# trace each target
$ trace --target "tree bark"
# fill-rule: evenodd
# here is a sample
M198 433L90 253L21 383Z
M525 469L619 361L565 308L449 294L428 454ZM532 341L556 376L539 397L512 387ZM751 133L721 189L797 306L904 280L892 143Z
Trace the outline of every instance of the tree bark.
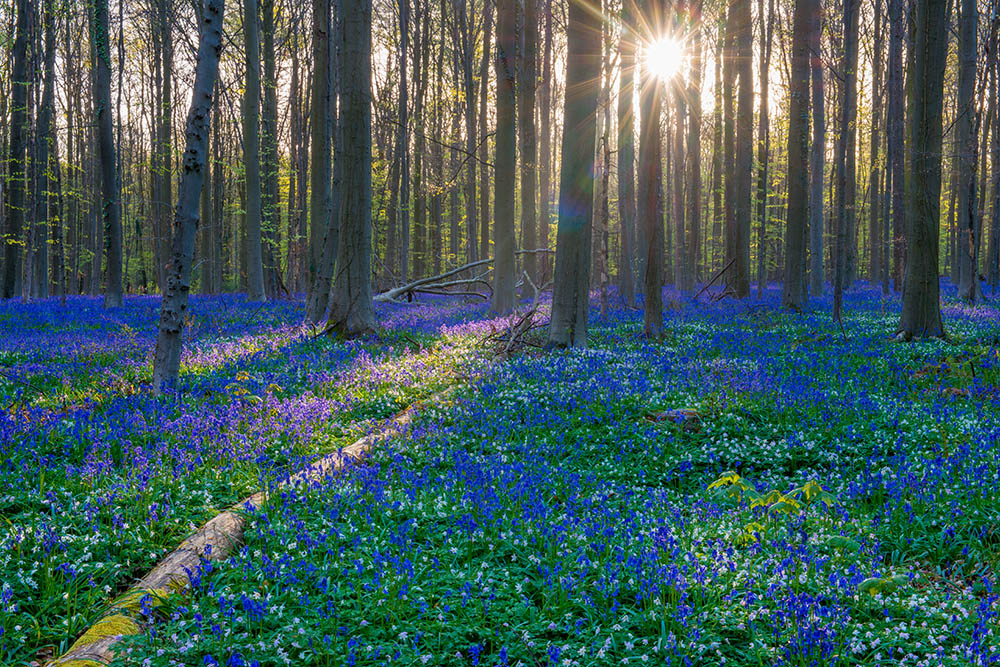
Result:
M496 154L494 173L495 193L494 233L495 251L494 282L492 308L495 313L507 313L514 309L515 301L515 231L514 227L516 158L517 146L515 111L516 99L515 91L516 11L515 0L497 0L497 46L495 60L497 87L496 113L497 117Z
M244 163L246 187L247 280L248 299L252 302L266 301L263 266L261 180L259 116L260 108L260 61L258 29L258 0L243 0L244 8L245 65L246 84L243 103L243 120Z
M662 302L662 279L664 259L664 234L661 191L662 173L660 118L662 110L661 88L654 73L645 68L641 73L640 106L640 131L638 163L638 192L637 223L643 228L646 241L644 268L644 333L647 338L654 339L659 338L663 331Z
M548 247L550 242L551 210L552 195L551 188L552 159L551 150L552 133L551 129L552 79L552 0L543 0L545 4L545 26L539 106L541 136L539 146L539 190L540 200L539 233L540 245ZM548 254L543 254L539 261L539 285L548 284L552 269L552 263Z
M575 1L569 5L567 68L559 199L559 214L552 313L548 343L552 347L587 347L587 319L589 306L591 235L593 215L594 183L592 176L596 143L597 103L600 90L601 56L601 21L597 13Z
M907 220L907 249L900 331L903 338L943 337L944 331L939 300L939 276L938 267L941 173L943 82L947 57L946 0L924 0L917 4L916 14L915 55L913 107L910 114L913 149L912 215Z
M881 237L882 226L880 218L881 186L882 177L880 164L882 105L882 79L883 25L882 0L875 0L874 15L874 38L872 62L872 85L871 130L869 182L869 246L870 250L869 279L873 284L879 280L881 273L881 251L884 241Z
M692 29L692 55L690 61L688 94L689 114L687 149L689 165L688 174L688 196L687 270L684 286L685 291L691 292L698 279L698 259L701 242L702 188L701 132L702 114L701 88L702 84L702 39L701 26L702 0L689 0Z
M822 54L821 49L822 25L822 4L820 0L809 0L808 42L811 76L812 120L812 142L810 156L809 233L810 243L810 291L815 296L822 296L824 291L823 169L826 145L825 132L825 107Z
M490 247L490 188L488 159L489 155L487 102L489 89L489 65L491 58L491 41L493 30L493 0L484 0L485 12L483 23L483 38L484 42L479 74L479 111L478 115L480 143L479 151L480 177L480 210L479 257L484 258L491 256Z
M520 0L523 11L523 30L520 54L521 67L519 71L521 76L517 88L517 106L520 152L520 175L521 225L523 246L530 249L538 247L536 204L537 184L537 149L535 125L535 101L538 24L537 0ZM523 269L535 284L539 284L536 255L532 254L523 255ZM533 290L529 282L525 281L522 290L522 298L533 298Z
M13 63L11 79L11 115L7 178L9 185L6 206L7 225L4 237L4 267L2 288L0 296L11 299L19 288L18 281L21 271L21 240L25 218L26 162L26 147L28 120L27 115L27 103L28 11L28 0L16 0L16 26L13 53Z
M839 320L842 307L843 291L853 277L852 245L854 244L855 210L855 132L857 104L857 62L858 44L859 0L843 0L844 47L841 70L843 85L840 103L840 126L836 159L837 181L837 237L835 254L833 318Z
M737 298L746 298L749 293L750 233L752 198L751 194L753 151L752 121L753 117L752 44L752 30L749 0L733 0L731 7L734 15L735 70L739 81L739 90L737 100L736 140L735 158L736 180L734 190L734 231L733 235L735 263L728 275L732 281L731 285Z
M761 299L766 282L767 262L767 240L769 148L769 76L772 48L773 23L775 14L774 7L774 0L769 0L765 25L763 0L759 0L758 7L761 19L763 38L763 46L760 53L759 79L761 96L758 131L758 175L757 190L758 242L757 297ZM786 253L786 285L789 277L787 273L788 266ZM794 267L804 271L804 264ZM793 43L797 36L793 31ZM801 283L801 279L797 279L796 283ZM806 76L808 81L808 70Z
M344 170L343 196L339 210L340 236L330 315L326 329L344 337L354 337L370 332L375 325L371 281L371 263L372 247L371 214L372 197L371 188L371 77L372 7L371 0L343 0L340 24L342 51L339 64L342 75L339 143L342 147L340 153L343 159L352 168Z
M96 55L96 70L94 80L94 91L103 194L102 201L104 226L107 236L107 268L104 304L107 308L120 307L124 304L122 278L122 242L121 207L114 139L111 100L111 73L108 8L106 0L96 0L95 9L93 42Z
M192 101L187 120L186 139L187 144L182 164L182 176L175 219L171 258L167 270L167 281L161 306L157 340L154 355L153 390L156 394L174 389L178 378L182 345L181 339L190 288L190 280L198 222L198 209L201 191L204 184L204 169L207 159L208 139L214 88L218 72L224 5L223 0L205 0L205 11L202 24Z
M635 277L634 270L636 205L635 188L634 96L635 46L636 34L631 30L635 17L635 10L632 0L624 0L623 5L621 35L619 50L620 68L617 108L618 132L618 164L617 177L619 218L621 234L619 262L619 289L627 307L635 306ZM547 160L547 155L543 155L543 161ZM542 106L548 103L545 99ZM545 193L543 188L543 202Z
M791 73L789 92L789 112L786 231L785 242L785 270L782 300L783 307L799 312L803 306L802 278L804 274L805 255L803 227L807 221L809 189L809 72L810 10L814 8L812 0L796 0L793 19Z
M978 10L976 0L961 0L961 12L959 20L959 72L956 126L957 136L958 189L957 250L959 270L958 297L971 304L978 304L982 298L979 276L977 214L976 169L978 162L978 142L974 128L976 111L975 104L975 93L977 62L977 36Z
M888 46L887 119L887 160L891 191L893 266L893 286L896 291L902 291L904 232L906 221L904 150L904 117L902 55L904 35L903 0L888 0L890 33Z

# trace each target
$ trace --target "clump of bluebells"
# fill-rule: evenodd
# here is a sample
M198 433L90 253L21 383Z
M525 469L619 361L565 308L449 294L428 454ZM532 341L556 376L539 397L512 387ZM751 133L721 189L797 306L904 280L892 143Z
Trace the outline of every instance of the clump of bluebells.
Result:
M103 310L98 299L72 298L64 308L55 300L27 304L0 303L0 409L0 471L5 479L0 499L0 664L20 664L48 646L64 649L98 616L109 601L158 561L198 525L243 498L308 465L310 461L349 442L401 408L454 383L474 362L467 337L448 334L447 328L482 317L482 308L444 303L437 308L388 306L381 310L385 330L379 339L346 343L319 337L303 326L301 303L248 304L236 297L193 298L179 392L165 398L153 398L148 388L158 300L141 297L128 299L125 309Z
M865 288L849 294L843 332L821 302L807 315L782 314L775 291L754 303L680 304L667 313L666 339L652 344L640 339L641 314L624 308L592 314L591 349L492 362L471 342L496 326L474 307L391 308L381 314L404 343L391 353L370 345L336 345L282 333L289 353L273 348L246 363L231 341L204 339L184 397L155 408L169 416L139 438L139 453L152 452L161 431L184 443L197 431L166 431L210 415L228 428L205 432L189 473L149 465L149 479L170 502L165 516L181 515L194 489L215 469L230 490L240 466L256 466L245 484L271 483L303 460L366 431L388 395L397 407L449 384L459 391L423 409L407 429L349 470L303 487L276 489L251 515L245 545L226 562L206 563L194 574L191 594L167 599L144 634L128 640L116 660L123 665L615 665L1000 665L996 567L1000 549L1000 512L997 313L948 305L951 340L904 345L889 342L898 317L899 302ZM284 401L302 412L300 431L274 430L267 418ZM94 474L114 479L114 456ZM66 546L53 548L58 564L71 563ZM273 328L246 335L247 342L288 325L275 320ZM53 522L47 538L57 543L63 523ZM14 605L36 598L12 588ZM10 613L0 603L0 624L8 633Z

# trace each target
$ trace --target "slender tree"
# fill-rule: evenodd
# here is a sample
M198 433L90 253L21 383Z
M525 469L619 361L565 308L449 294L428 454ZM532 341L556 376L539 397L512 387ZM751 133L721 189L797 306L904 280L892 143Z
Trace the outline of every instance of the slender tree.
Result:
M752 126L753 112L752 49L752 26L749 0L733 0L731 7L735 60L734 67L739 83L737 106L735 163L736 179L734 186L734 202L733 255L735 261L729 274L732 287L737 298L749 297L750 229L752 205L751 192L753 152Z
M689 115L687 145L687 150L689 165L688 173L687 250L687 269L683 287L685 291L691 291L698 278L698 256L701 243L702 189L701 133L702 115L701 89L702 83L702 0L689 0L689 8L691 27L691 46L692 54L689 64L689 82L687 96L689 103Z
M834 269L834 295L833 318L840 319L843 291L853 276L852 246L854 242L855 212L855 142L857 102L857 72L859 0L843 0L844 47L841 63L841 73L843 84L840 100L839 129L836 162L837 186L836 214L837 218L837 233Z
M982 298L979 276L979 245L976 180L976 167L978 160L978 143L974 126L978 124L975 106L975 92L977 65L977 34L978 12L976 0L961 0L961 11L959 21L959 72L956 129L958 149L957 159L958 165L958 229L957 250L959 270L959 297L969 303L978 303Z
M619 288L626 305L632 307L635 303L635 280L634 269L636 208L635 191L634 97L635 45L636 36L632 29L635 16L634 0L623 0L621 37L619 47L620 69L617 105L618 136L617 187L620 230L621 237L619 260Z
M266 301L263 269L261 179L259 118L260 104L260 60L258 30L258 0L243 0L244 12L245 65L246 81L243 103L243 135L246 190L247 279L248 299L255 302Z
M107 0L96 0L94 7L93 33L92 37L96 59L93 94L96 106L98 145L101 166L103 219L107 237L107 267L104 306L110 308L123 306L121 204L114 139L111 98L111 75L109 21Z
M663 278L664 252L664 233L661 195L662 169L660 120L662 109L661 87L655 75L646 67L641 71L640 106L640 133L638 157L637 210L637 223L644 229L645 247L643 300L644 312L644 333L647 338L658 339L663 333L662 300L661 286ZM658 15L654 14L650 24L658 25Z
M765 20L764 1L759 0L758 8L761 18L763 45L760 51L760 62L758 70L761 96L758 131L758 170L757 193L758 239L757 296L761 298L766 281L767 257L768 180L770 129L769 131L769 78L772 50L773 25L775 16L774 0L769 0ZM806 39L804 33L800 37L793 26L793 60L797 57L794 51L794 42L797 38ZM790 277L787 273L788 265L786 258L786 286ZM796 264L795 269L804 268L804 265ZM790 89L796 86L795 82L791 82ZM804 74L808 82L808 69ZM808 118L805 126L808 132ZM796 3L796 13L800 10Z
M187 144L182 163L182 176L174 225L171 257L167 269L167 279L161 306L157 340L154 354L153 393L173 390L178 378L182 345L181 339L190 288L190 281L198 223L199 200L204 183L204 168L208 158L208 137L210 129L210 119L222 41L223 0L205 0L192 100L187 120L186 139Z
M25 168L28 121L27 109L28 97L27 65L28 55L28 18L29 4L27 0L16 0L16 22L11 83L11 115L7 178L9 185L6 204L6 216L7 224L4 242L4 267L2 288L0 295L4 298L11 298L20 290L21 260L20 250L25 208L26 172Z
M523 243L526 249L533 250L538 247L536 204L537 184L537 147L535 125L535 101L538 30L537 0L521 0L522 14L522 27L519 78L517 89L517 107L521 167L520 178L521 224ZM539 278L536 255L529 252L523 256L524 271L537 286ZM531 298L534 293L529 282L524 280L522 293L525 298Z
M559 200L559 213L552 313L549 335L549 345L555 347L587 347L587 320L589 305L591 236L593 216L594 182L592 176L596 144L597 122L597 104L600 91L601 56L601 22L599 9L589 4L590 0L569 3L567 30L567 61Z
M785 240L785 266L782 305L786 308L797 311L803 307L802 278L804 274L805 255L803 227L807 219L809 188L808 150L809 142L809 29L811 0L796 0L793 20L791 74L789 90L789 112L786 233Z
M904 239L903 232L906 222L906 198L904 158L904 119L902 53L904 38L903 0L888 0L890 35L888 46L887 117L887 158L891 195L893 263L893 286L896 291L901 291L904 259Z
M494 189L495 201L494 228L495 253L492 309L498 313L507 313L515 307L515 232L514 228L515 198L516 150L517 146L515 117L516 37L516 0L497 0L497 46L495 60L497 85L496 112L497 116L496 153L494 175L495 185Z
M944 74L947 58L946 0L924 0L916 6L914 82L913 105L909 115L913 144L913 160L911 198L912 215L907 218L907 247L900 335L904 339L944 336L939 297L939 246L943 89Z
M823 266L824 248L823 225L823 167L826 153L824 81L821 47L822 25L822 0L808 0L808 41L811 83L812 119L812 142L810 153L809 235L810 241L810 292L816 296L822 296L824 291L824 271Z

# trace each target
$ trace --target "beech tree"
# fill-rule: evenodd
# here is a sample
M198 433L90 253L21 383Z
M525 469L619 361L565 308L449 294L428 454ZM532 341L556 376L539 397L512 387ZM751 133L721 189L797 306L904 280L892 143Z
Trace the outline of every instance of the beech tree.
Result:
M586 347L589 302L591 253L594 192L593 168L596 145L598 98L600 94L601 50L601 28L600 15L596 8L582 1L570 3L567 27L568 44L562 144L562 164L560 174L559 212L552 312L548 343L552 347Z
M900 331L900 336L905 339L944 336L939 297L939 239L943 97L944 73L947 59L946 0L925 0L917 4L915 34L914 91L909 115L913 144L913 184L910 189L912 215L907 218L907 246Z
M179 372L182 344L181 338L185 321L199 217L199 204L204 181L213 98L221 51L224 0L205 0L191 106L187 118L186 147L182 163L182 175L174 223L171 255L166 272L166 284L161 305L157 340L154 353L153 388L155 393L172 390L176 385Z

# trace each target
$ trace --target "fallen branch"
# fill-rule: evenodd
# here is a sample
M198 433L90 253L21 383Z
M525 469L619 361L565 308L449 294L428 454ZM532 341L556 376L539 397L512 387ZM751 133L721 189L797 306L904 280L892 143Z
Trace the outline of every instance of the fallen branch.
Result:
M735 261L735 256L697 293L693 298L696 299L716 282L732 265Z
M375 302L394 302L401 296L418 291L418 288L433 285L453 276L477 267L494 263L494 258L488 258L469 263L434 276L423 278L379 294L374 297ZM546 248L541 249L516 251L514 255L554 253L553 250Z

